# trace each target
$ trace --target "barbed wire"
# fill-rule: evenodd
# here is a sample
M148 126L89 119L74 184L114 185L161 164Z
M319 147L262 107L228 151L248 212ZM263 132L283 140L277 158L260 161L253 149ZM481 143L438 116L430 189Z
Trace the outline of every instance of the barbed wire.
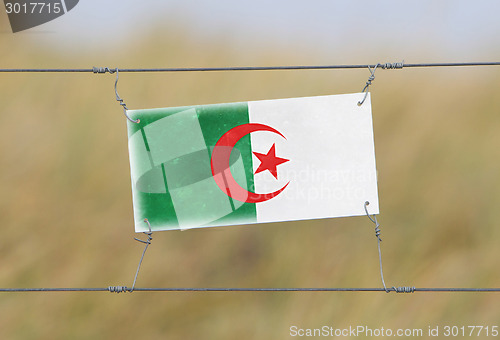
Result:
M285 66L246 66L224 67L190 67L168 68L118 68L104 67L82 68L9 68L0 69L0 72L19 73L89 73L113 73L117 70L121 72L202 72L227 71L257 71L280 70L309 70L360 69L373 68L378 67L384 69L420 68L427 67L455 67L478 66L500 66L500 62L455 62L433 63L409 63L399 62L395 63L358 64L345 65L307 65Z

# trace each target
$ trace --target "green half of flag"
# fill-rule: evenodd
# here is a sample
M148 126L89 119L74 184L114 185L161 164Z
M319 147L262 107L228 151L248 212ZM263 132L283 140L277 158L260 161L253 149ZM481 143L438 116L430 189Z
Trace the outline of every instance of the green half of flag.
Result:
M213 179L211 168L211 153L218 139L227 131L237 126L248 123L248 103L231 104L159 109L139 110L130 113L141 120L139 124L132 123L128 126L134 208L136 231L141 231L146 227L143 221L146 217L154 228L162 230L256 222L256 211L255 204L246 203L233 199L222 191ZM231 154L230 167L231 172L240 185L248 191L254 190L250 136L248 135L240 139Z

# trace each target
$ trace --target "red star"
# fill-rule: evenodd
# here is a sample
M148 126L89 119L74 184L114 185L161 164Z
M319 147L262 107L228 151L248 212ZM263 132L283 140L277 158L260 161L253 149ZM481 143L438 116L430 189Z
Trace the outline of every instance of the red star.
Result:
M276 157L275 152L275 144L274 144L270 149L267 154L263 154L255 152L253 152L256 157L261 161L261 163L255 172L255 174L259 173L263 171L267 170L278 180L277 171L277 166L290 160L284 158Z

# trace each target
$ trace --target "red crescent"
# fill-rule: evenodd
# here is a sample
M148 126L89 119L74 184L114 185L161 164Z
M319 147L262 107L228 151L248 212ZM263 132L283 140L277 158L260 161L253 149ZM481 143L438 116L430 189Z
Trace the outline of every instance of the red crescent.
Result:
M217 142L212 153L211 162L211 168L213 177L220 189L229 196L239 201L250 203L258 203L266 201L280 194L287 186L289 182L280 189L271 193L263 194L259 194L248 191L242 187L236 182L229 169L229 163L231 152L234 147L239 140L246 135L258 131L268 131L279 135L286 139L280 132L269 126L262 124L250 123L237 126L226 132Z

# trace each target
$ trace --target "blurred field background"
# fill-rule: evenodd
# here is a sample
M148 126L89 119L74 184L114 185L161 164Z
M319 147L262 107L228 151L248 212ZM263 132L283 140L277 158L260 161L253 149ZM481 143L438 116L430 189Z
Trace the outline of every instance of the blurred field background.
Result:
M134 239L125 117L113 96L114 75L84 74L0 74L0 229L0 287L106 287L110 285L131 285L143 246ZM372 88L372 97L380 204L385 278L388 286L445 287L500 287L500 229L497 222L500 203L500 159L499 155L500 101L498 90L499 68L469 68L378 70ZM424 328L439 325L500 325L500 296L496 293L419 293L402 295L379 293L149 293L115 294L103 293L0 293L0 339L287 339L290 326L312 328L327 325L341 328L360 325L376 328ZM380 287L377 247L372 223L365 217L155 233L139 275L137 287ZM59 51L36 43L37 35L26 35L13 42L10 34L0 34L0 67L150 67L309 64L330 63L320 52L296 48L261 51L248 59L223 38L200 43L184 25L157 26L136 45L123 44L106 53ZM120 74L119 93L131 109L360 92L369 74L367 70L329 71L294 71L154 74ZM354 62L369 63L399 60L365 60L358 56ZM175 35L165 37L156 32L175 30Z

